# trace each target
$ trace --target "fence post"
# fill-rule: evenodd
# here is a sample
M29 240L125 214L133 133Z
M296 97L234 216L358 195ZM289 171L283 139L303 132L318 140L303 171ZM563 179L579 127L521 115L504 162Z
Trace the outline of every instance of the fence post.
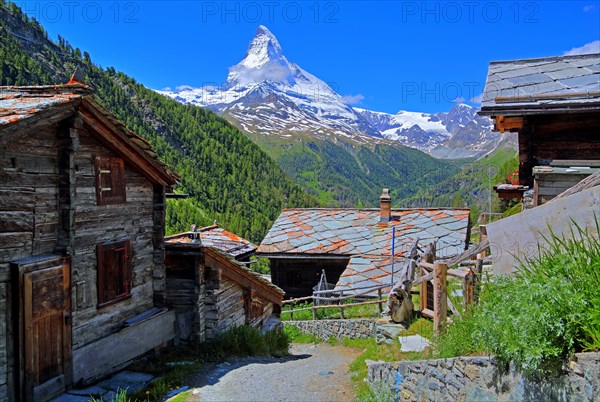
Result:
M383 309L381 301L382 301L382 290L380 287L378 290L378 302L379 300L378 306L380 315L383 314Z
M436 262L434 265L434 333L439 334L443 331L447 321L447 272L448 268L447 264L440 262Z
M312 310L312 317L313 321L316 320L316 311L314 303L314 299L313 301Z
M479 301L479 297L481 284L481 279L483 267L483 259L479 258L479 260L478 258L474 267L473 278L473 302L476 303Z
M294 305L293 301L289 304L290 306L290 321L293 321L293 303Z
M468 273L463 279L462 287L463 297L463 307L466 312L466 310L468 305L472 304L473 300L473 280L474 274L471 268Z
M421 282L420 293L420 307L421 311L425 310L430 308L427 303L427 292L429 281ZM427 263L433 264L436 257L435 243L431 243L426 250L422 260ZM425 275L429 272L425 271L421 271L421 274ZM424 270L423 268L417 267L418 270Z

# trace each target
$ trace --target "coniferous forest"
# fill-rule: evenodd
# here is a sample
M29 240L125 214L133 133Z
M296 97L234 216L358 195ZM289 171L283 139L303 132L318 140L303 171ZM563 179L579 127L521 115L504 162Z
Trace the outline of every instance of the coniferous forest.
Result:
M175 191L191 195L188 199L169 200L167 211L167 232L171 233L188 230L191 224L208 225L216 221L222 226L255 242L260 241L284 206L293 207L317 206L317 200L291 181L281 169L264 152L224 119L209 111L195 106L186 106L160 95L138 83L132 78L110 67L106 68L95 65L87 52L73 47L62 37L53 42L39 23L25 14L13 3L0 2L0 85L41 85L66 83L77 67L83 73L85 83L91 86L97 99L135 132L150 142L161 159L179 173L181 180Z

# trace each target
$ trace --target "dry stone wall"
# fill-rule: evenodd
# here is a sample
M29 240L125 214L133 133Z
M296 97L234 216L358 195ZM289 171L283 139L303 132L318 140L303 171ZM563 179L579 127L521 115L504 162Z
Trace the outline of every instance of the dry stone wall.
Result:
M374 337L376 335L377 327L375 320L361 319L363 320L326 320L304 321L284 321L285 326L294 326L298 328L303 332L312 334L325 341L332 337L340 339L345 337L352 339L358 339Z
M446 359L394 362L379 362L367 361L368 369L368 380L371 385L389 387L394 391L398 389L398 401L443 401L448 400L483 401L600 401L600 353L581 353L576 355L563 374L555 380L534 381L527 379L513 368L505 372L498 367L494 358L486 357L461 357Z

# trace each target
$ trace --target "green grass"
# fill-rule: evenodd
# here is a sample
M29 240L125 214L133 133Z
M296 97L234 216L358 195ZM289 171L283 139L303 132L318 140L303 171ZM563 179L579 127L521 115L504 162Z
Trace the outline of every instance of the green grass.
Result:
M349 369L352 374L352 379L355 389L357 398L368 398L373 395L374 391L366 381L368 370L365 360L383 361L392 362L406 360L418 360L425 357L424 353L418 352L407 352L409 353L400 352L400 345L397 339L390 345L385 343L378 345L374 338L362 339L348 339L344 338L341 342L343 346L361 349L364 351L350 364Z
M549 375L557 373L564 362L573 353L588 350L600 350L600 258L600 242L597 237L578 227L574 227L567 239L552 235L548 240L546 249L533 258L523 261L514 276L504 277L494 277L483 285L480 304L472 307L468 312L448 326L447 332L436 341L436 356L443 357L483 353L494 354L500 363L507 364L511 362L526 375Z
M344 307L344 318L375 318L380 317L379 309L376 303L371 305ZM341 319L340 310L337 306L332 308L316 309L316 318L320 320L323 319ZM309 310L302 311L293 313L293 320L312 320L312 311ZM285 305L282 310L281 319L283 321L291 321L291 315L285 312L291 310L290 305ZM294 304L293 309L306 308L311 307L312 303L307 302ZM356 300L349 299L345 301L346 305L357 301Z
M288 325L284 327L284 333L287 335L291 342L296 343L320 343L323 341L316 336L312 334L302 332L298 327Z

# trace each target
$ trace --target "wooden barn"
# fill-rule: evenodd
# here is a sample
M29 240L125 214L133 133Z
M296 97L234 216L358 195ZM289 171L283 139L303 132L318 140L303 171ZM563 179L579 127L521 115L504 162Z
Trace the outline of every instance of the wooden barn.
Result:
M74 82L66 85L29 87L0 87L0 400L45 401L74 384L83 384L117 370L137 356L173 339L175 314L163 307L165 289L164 244L165 192L177 182L177 176L158 160L147 142L130 131L108 111L96 102L87 86Z
M185 342L200 342L213 339L220 333L234 325L248 325L261 329L272 315L278 316L281 310L284 292L259 274L250 270L243 262L238 260L256 247L246 240L231 233L210 227L206 230L200 230L168 237L166 244L166 304L176 311L176 331L178 339ZM216 232L209 236L207 232ZM219 238L224 241L214 241Z
M257 250L257 256L269 258L271 270L272 282L286 291L286 297L293 298L311 295L324 270L328 282L335 285L335 290L342 290L347 294L352 294L355 287L368 287L392 283L394 274L398 275L405 254L416 237L420 238L420 244L436 243L438 256L449 256L460 253L467 248L469 239L469 209L424 208L392 209L389 191L385 189L380 198L380 209L284 209ZM392 262L392 249L395 258Z
M491 62L484 91L480 115L491 116L495 123L495 129L501 132L518 132L519 156L519 184L497 186L496 191L501 198L521 198L524 191L533 189L533 206L543 204L600 169L600 88L600 54L579 55Z

